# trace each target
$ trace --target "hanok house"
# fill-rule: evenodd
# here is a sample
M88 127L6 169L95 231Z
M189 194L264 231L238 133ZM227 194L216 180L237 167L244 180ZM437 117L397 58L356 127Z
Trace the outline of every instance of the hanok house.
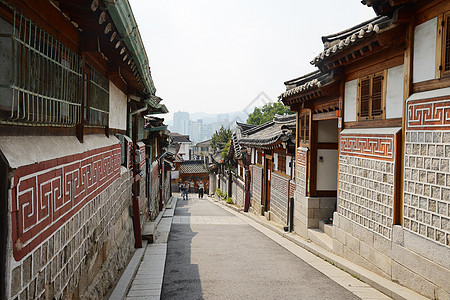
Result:
M249 206L249 210L258 215L264 215L269 219L286 226L288 222L288 206L289 198L293 196L294 183L293 162L294 164L296 116L292 115L283 116L275 115L272 121L257 126L238 123L232 138L232 149L234 153L234 158L237 163L232 173L232 201L246 208Z
M2 62L0 66L0 210L0 299L73 298L103 298L134 251L141 244L140 227L149 214L149 200L145 193L146 169L145 145L140 142L144 137L144 114L166 111L164 106L152 101L155 91L142 41L128 1L28 1L0 0L0 50Z
M204 193L208 195L209 179L209 174L207 169L203 160L187 160L189 161L184 161L176 163L177 167L179 171L179 182L183 183L187 182L191 184L190 189L190 193L198 192L198 183L202 181L204 188Z
M364 4L373 7L378 17L333 35L322 37L325 49L311 62L319 69L314 73L286 82L286 92L280 96L281 100L297 112L298 120L295 208L295 231L306 237L315 237L315 241L334 252L383 276L415 290L427 297L445 299L449 298L450 258L449 206L450 202L450 124L448 116L450 112L450 1L375 1L363 0ZM312 228L316 228L315 209L322 208L322 191L331 190L331 174L325 177L320 175L321 164L327 165L331 158L321 154L321 149L333 150L332 157L337 165L330 164L326 170L337 170L333 185L337 187L336 210L333 215L330 238L317 239ZM331 211L326 215L319 215L323 219L331 217Z

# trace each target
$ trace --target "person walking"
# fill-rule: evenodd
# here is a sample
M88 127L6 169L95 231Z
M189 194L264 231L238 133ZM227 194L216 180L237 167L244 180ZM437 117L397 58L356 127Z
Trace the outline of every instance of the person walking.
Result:
M198 184L198 194L199 192L198 198L203 198L204 190L204 186L203 182L200 181Z
M188 200L189 182L188 184L188 182L184 182L186 183L182 184L182 194L183 200Z

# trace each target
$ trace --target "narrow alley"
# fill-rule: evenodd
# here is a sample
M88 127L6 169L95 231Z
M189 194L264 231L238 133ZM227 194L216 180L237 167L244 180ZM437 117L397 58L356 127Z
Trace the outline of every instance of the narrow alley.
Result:
M390 299L371 287L314 255L265 228L253 220L217 203L210 197L198 199L196 195L190 195L189 201L178 199L167 245L167 254L161 295L161 299L315 299L319 294L321 299ZM158 295L150 292L147 297L141 289L138 294L128 294L127 299L157 299ZM149 285L145 282L141 281L142 288ZM138 272L144 272L142 264Z

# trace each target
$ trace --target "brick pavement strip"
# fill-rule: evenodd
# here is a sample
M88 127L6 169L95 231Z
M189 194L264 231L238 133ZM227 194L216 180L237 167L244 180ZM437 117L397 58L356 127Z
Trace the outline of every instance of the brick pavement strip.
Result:
M149 244L145 252L143 259L134 279L130 289L127 294L127 300L140 299L159 299L163 282L164 270L167 248L167 243L162 243L160 244Z

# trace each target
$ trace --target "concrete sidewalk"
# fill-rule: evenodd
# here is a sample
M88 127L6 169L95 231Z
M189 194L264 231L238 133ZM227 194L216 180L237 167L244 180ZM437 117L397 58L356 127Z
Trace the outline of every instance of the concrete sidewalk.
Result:
M109 299L114 300L131 299L129 300L160 299L161 294L164 272L167 250L167 243L171 227L172 221L178 197L174 195L163 209L155 222L153 237L154 243L148 244L144 240L143 248L137 249L134 255L120 279Z
M400 299L404 300L415 299L429 299L409 289L391 281L343 258L311 242L306 240L294 233L287 233L282 228L251 213L245 213L242 208L228 204L224 201L209 197L208 199L216 204L221 206L230 212L242 219L247 220L248 224L268 236L318 270L322 272L340 285L345 287L363 299L381 299L381 296L369 291L369 288L373 288L394 299ZM349 276L343 276L341 270L347 272ZM293 244L301 247L303 251L295 248ZM320 261L316 260L320 257Z

